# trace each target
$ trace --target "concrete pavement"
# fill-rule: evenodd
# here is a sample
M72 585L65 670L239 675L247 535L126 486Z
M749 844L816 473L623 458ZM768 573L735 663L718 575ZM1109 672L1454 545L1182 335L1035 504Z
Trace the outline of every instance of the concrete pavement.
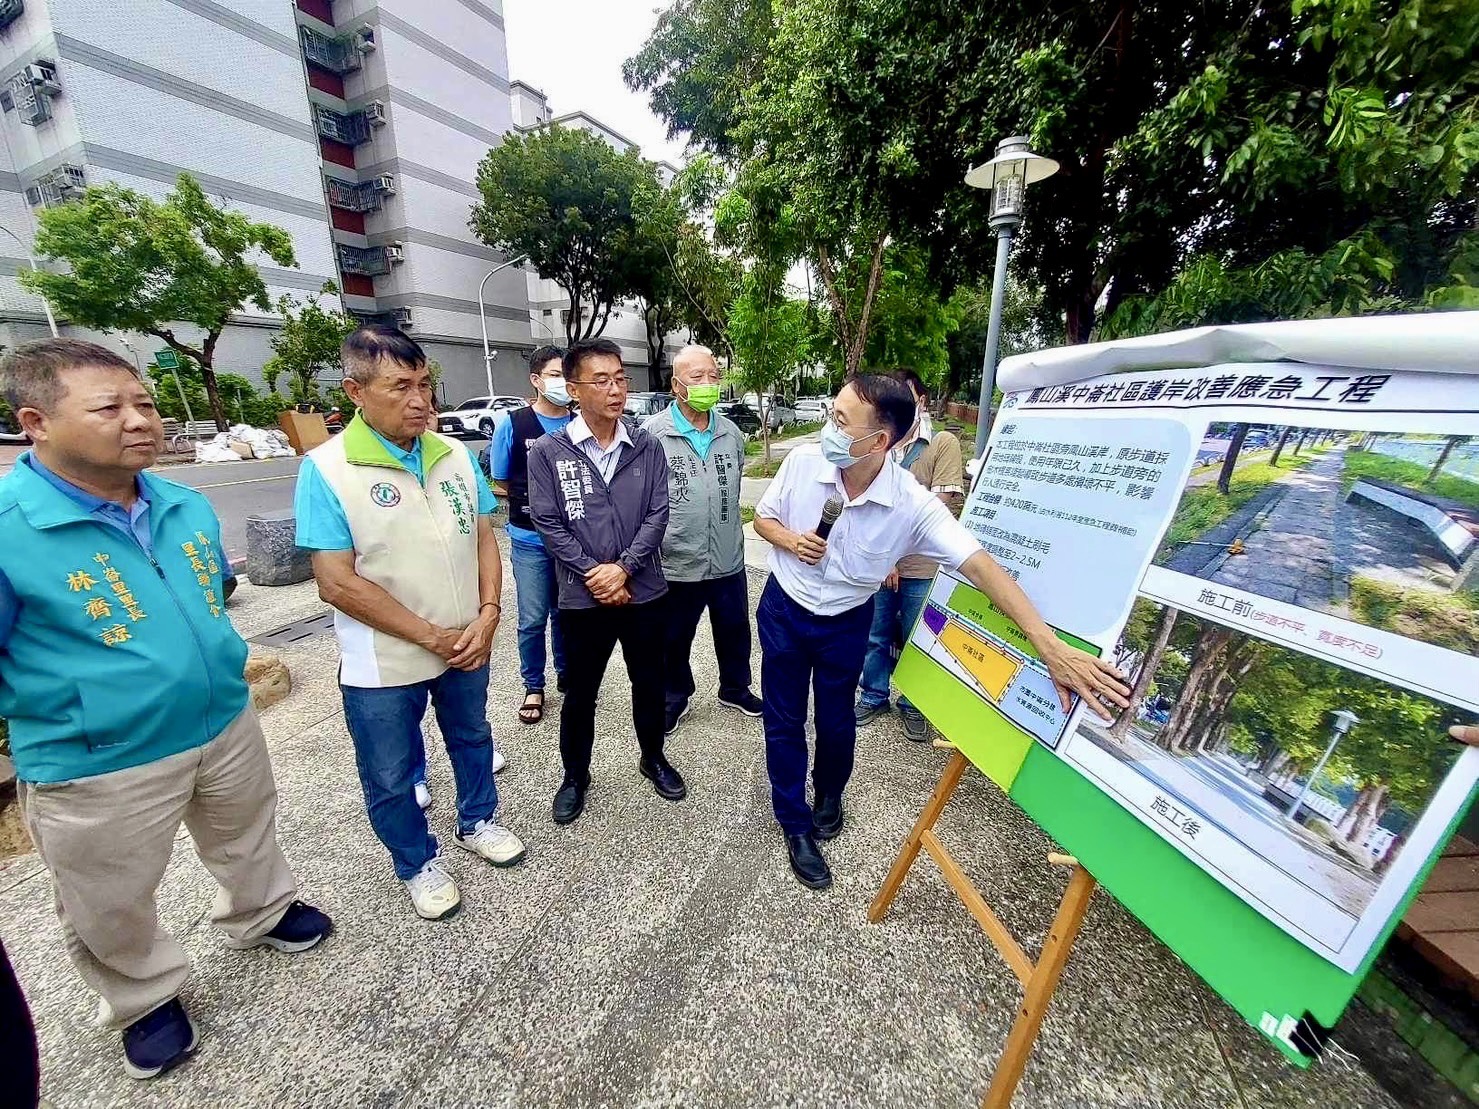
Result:
M294 673L294 694L263 715L280 789L279 836L307 897L335 915L339 930L322 948L300 956L224 950L207 921L214 886L182 832L158 897L164 926L182 939L196 969L183 994L204 1039L194 1060L151 1084L123 1077L115 1035L89 1027L95 1004L67 965L46 874L33 855L0 864L0 927L40 1024L46 1096L57 1106L510 1106L973 1106L986 1088L1022 994L1017 982L927 860L917 864L885 923L868 925L864 911L945 762L943 752L905 742L892 715L862 730L844 834L825 848L837 876L832 891L812 894L791 879L769 811L761 724L717 707L712 640L705 624L695 645L696 708L668 746L691 786L688 801L664 803L637 774L623 669L613 661L602 696L588 813L568 829L551 824L548 805L559 780L557 710L532 729L514 721L519 692L512 625L499 631L491 670L490 713L510 766L499 778L503 818L530 846L524 866L499 873L448 843L448 865L462 887L465 910L449 923L418 921L366 821L335 683L336 648L326 635L278 652ZM1306 1073L1289 1066L1105 892L1098 892L1016 1101L1016 1106L1396 1106L1362 1070L1331 1060ZM939 830L1009 925L1031 949L1042 943L1064 884L1044 860L1053 844L981 775L968 775ZM228 611L248 637L323 611L311 584L273 590L243 585ZM429 716L432 826L445 837L453 817L451 772Z

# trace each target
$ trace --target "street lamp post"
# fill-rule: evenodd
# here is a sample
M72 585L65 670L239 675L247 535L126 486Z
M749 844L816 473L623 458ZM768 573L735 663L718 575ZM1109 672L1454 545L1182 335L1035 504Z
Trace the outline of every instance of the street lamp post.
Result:
M14 232L1 225L0 229L20 246L26 253L30 267L34 272L39 272L39 267L33 252L26 245ZM59 337L58 327L50 304L45 295L40 295L52 338Z
M494 394L492 366L497 354L491 348L489 341L484 300L484 291L487 281L496 274L512 266L517 266L527 260L527 255L522 254L497 266L485 276L479 286L478 295L482 340L484 355L487 392L490 397Z
M990 428L991 401L994 393L1008 259L1013 238L1022 221L1026 186L1055 174L1060 166L1055 160L1032 153L1026 136L1012 136L1000 141L994 158L969 170L965 179L969 186L991 190L991 227L997 232L997 249L987 338L984 355L975 452L977 459L984 452Z
M1330 741L1311 773L1307 776L1304 784L1287 813L1289 819L1296 820L1299 807L1328 761L1339 742L1359 720L1355 713L1344 709L1333 712L1334 722Z

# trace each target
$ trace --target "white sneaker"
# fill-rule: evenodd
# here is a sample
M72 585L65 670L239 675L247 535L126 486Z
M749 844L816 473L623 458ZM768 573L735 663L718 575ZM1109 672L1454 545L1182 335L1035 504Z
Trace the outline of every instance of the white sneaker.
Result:
M414 787L414 794L417 805L424 811L430 807L432 799L427 785L425 781L418 781Z
M509 867L520 861L526 853L525 845L510 831L485 819L476 825L474 831L464 836L459 831L454 833L454 840L465 849L479 855L496 867Z
M502 770L506 764L506 760L501 750L495 747L494 754L492 760L492 772L496 774Z
M460 896L454 881L441 867L438 858L428 861L413 878L404 882L413 902L416 913L424 919L433 920L442 919L456 912L460 906Z

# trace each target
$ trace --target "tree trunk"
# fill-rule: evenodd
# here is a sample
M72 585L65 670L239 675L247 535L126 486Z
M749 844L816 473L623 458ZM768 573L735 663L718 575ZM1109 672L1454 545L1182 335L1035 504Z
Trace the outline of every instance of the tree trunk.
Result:
M1457 446L1468 439L1468 436L1449 436L1438 458L1424 480L1423 484L1432 485L1437 479Z
M1389 788L1385 783L1378 782L1367 786L1363 793L1370 793L1370 797L1364 809L1347 836L1347 841L1354 846L1359 846L1368 836L1386 810L1388 802Z
M1172 752L1183 745L1185 737L1193 727L1200 710L1209 693L1215 673L1233 633L1230 629L1209 625L1202 630L1192 652L1192 661L1185 683L1167 726L1157 736L1157 744Z
M1270 465L1276 467L1282 452L1293 430L1293 426L1286 426L1283 430L1275 450L1271 458Z
M1130 696L1130 703L1120 714L1108 733L1118 742L1123 742L1142 702L1149 690L1168 644L1180 611L1172 607L1167 607L1163 611L1151 646L1144 656Z
M1301 433L1299 438L1296 442L1293 452L1294 457L1298 457L1302 448L1304 447L1310 433L1309 429L1305 429Z
M1225 496L1230 495L1230 483L1241 451L1249 430L1249 425L1245 423L1238 423L1234 429L1228 452L1223 462L1217 482L1217 488Z

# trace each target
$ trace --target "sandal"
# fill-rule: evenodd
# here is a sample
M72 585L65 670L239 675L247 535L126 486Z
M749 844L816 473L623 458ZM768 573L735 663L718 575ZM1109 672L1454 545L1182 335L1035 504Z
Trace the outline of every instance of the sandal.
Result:
M517 710L520 721L526 725L536 725L544 718L544 691L539 690L526 691L524 703ZM532 698L538 698L538 701L531 701Z

